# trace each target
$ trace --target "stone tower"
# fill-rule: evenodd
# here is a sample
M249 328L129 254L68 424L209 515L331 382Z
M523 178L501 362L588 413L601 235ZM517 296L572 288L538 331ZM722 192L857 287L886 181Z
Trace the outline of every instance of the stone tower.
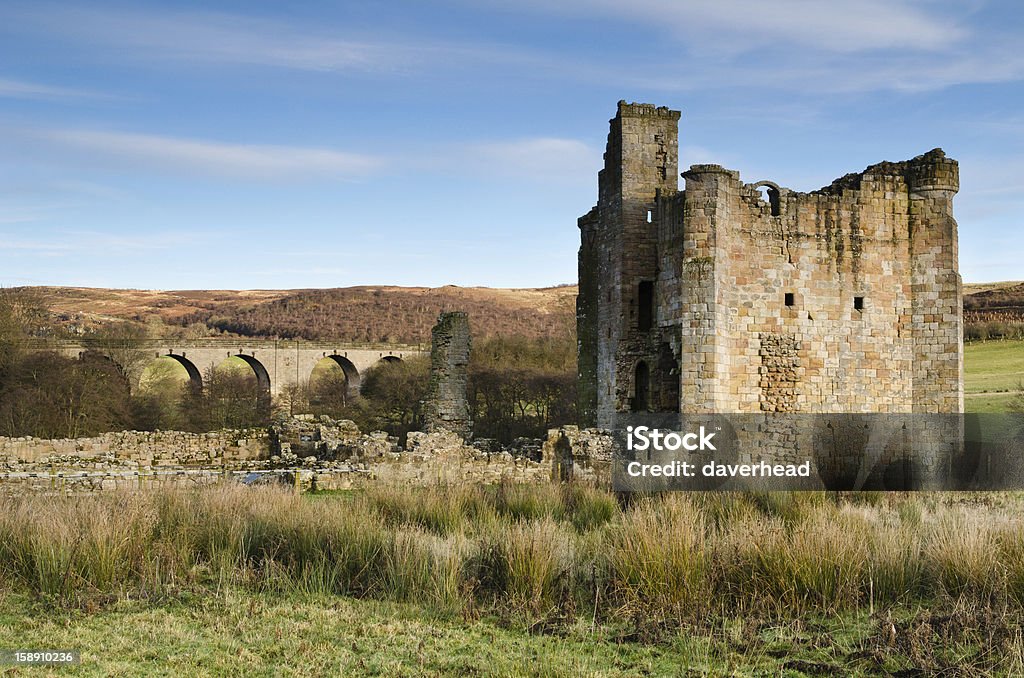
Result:
M468 314L464 312L442 312L432 331L431 369L424 416L425 430L429 432L444 430L454 432L467 441L472 435L471 414L467 397L468 367L471 343Z
M958 165L938 148L906 162L882 162L811 193L794 192L769 181L743 184L738 172L715 165L695 165L682 174L686 190L679 190L677 175L677 111L621 102L610 128L596 206L580 219L578 326L580 414L584 424L612 428L620 412L742 413L773 412L859 413L962 412L962 297L952 200L958 188Z
M599 203L578 222L581 234L579 257L579 294L577 300L579 409L583 422L608 421L632 380L623 374L629 356L650 353L655 276L658 265L658 206L665 196L674 196L678 191L678 128L679 112L646 104L629 104L620 100L616 117L611 120L603 169L598 173Z

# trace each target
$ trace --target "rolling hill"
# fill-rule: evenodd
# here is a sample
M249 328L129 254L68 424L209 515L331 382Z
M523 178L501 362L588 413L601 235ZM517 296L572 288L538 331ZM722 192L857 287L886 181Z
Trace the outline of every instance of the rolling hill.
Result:
M564 337L575 332L575 284L548 288L510 289L447 286L438 288L383 286L286 290L201 290L165 291L64 287L15 288L12 292L30 295L49 310L51 323L58 333L74 336L116 321L133 321L145 325L151 335L194 337L228 334L268 338L340 339L344 341L418 343L429 341L431 328L442 310L467 310L477 336L520 335L531 337ZM1024 282L965 284L965 317L969 322L1024 319Z

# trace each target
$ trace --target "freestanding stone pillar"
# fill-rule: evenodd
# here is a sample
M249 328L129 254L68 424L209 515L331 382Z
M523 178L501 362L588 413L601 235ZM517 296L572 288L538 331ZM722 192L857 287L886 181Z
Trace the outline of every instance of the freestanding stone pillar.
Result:
M472 421L467 395L468 367L471 343L468 314L464 312L442 312L432 331L431 372L427 398L425 404L425 431L430 432L445 430L458 434L465 440L470 439L472 432Z

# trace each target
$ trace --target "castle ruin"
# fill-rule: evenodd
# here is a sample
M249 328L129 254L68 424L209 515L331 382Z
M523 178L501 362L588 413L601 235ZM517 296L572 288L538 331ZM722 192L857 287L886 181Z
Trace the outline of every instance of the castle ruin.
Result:
M743 184L737 171L710 164L694 165L683 174L685 190L678 186L678 110L620 101L610 127L596 206L580 219L578 322L580 414L583 424L612 429L620 412L737 413L798 412L823 413L954 413L963 411L962 297L952 200L958 189L958 165L938 148L906 162L882 162L811 193L796 192L767 181Z
M472 418L467 393L468 369L471 347L471 337L468 314L460 311L441 312L432 332L431 368L427 397L424 403L424 432L450 431L465 440L469 440L472 435Z

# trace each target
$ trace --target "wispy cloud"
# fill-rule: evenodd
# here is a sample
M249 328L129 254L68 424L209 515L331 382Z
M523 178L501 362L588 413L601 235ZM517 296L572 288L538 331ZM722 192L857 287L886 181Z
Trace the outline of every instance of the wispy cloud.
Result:
M281 145L241 144L133 133L81 130L48 130L36 132L38 136L59 144L88 151L102 156L125 158L134 163L150 164L165 168L248 178L282 178L316 176L357 177L365 175L379 168L383 162L378 157L329 149Z
M921 8L920 4L903 0L836 0L825 2L818 0L776 0L770 3L753 0L636 0L626 3L616 0L564 0L554 3L537 0L493 0L493 4L563 15L602 16L674 34L689 44L716 51L745 51L779 43L804 45L831 52L859 52L884 48L940 50L965 37L967 32L954 18Z
M48 257L77 255L88 253L95 255L112 256L126 255L147 251L174 249L200 242L208 237L204 234L184 231L166 232L152 232L129 235L91 230L61 230L52 233L49 237L6 237L0 241L0 252L16 253L21 252Z
M601 18L621 25L639 27L662 37L624 62L620 48L610 43L607 55L482 39L476 41L439 39L420 33L337 31L306 23L208 11L118 9L33 5L4 12L24 29L59 36L63 40L131 53L133 63L198 62L219 65L259 66L328 73L351 73L386 76L488 69L489 73L530 73L530 77L607 84L623 87L669 91L751 86L803 92L928 91L960 84L1013 81L1024 77L1024 57L1020 57L1015 34L999 38L990 32L983 42L969 24L970 5L939 2L926 6L912 0L776 0L767 6L762 0L566 0L556 3L527 0L491 0L482 6L542 14L566 21Z
M15 79L0 78L0 97L6 98L29 99L43 99L47 100L58 99L73 99L97 97L102 95L81 89L69 88L55 86Z
M601 165L601 152L578 140L562 138L540 137L503 141L496 141L468 144L464 145L457 155L460 163L476 170L501 175L545 180L562 179L577 181L583 176L589 182Z
M73 42L132 50L139 61L185 61L232 65L257 65L309 71L370 73L375 75L419 71L426 65L442 61L454 64L506 58L507 50L486 45L432 41L423 36L387 35L377 30L371 37L352 31L347 34L317 26L213 11L107 9L96 7L54 7L40 4L9 12L26 28L62 37Z

